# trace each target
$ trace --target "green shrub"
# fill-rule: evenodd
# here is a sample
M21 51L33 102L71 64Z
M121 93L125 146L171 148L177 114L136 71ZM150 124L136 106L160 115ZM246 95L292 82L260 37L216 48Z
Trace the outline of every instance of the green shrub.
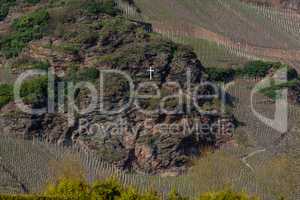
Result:
M90 14L95 15L102 13L103 13L114 16L118 14L119 12L119 10L117 9L113 0L108 0L102 1L90 0L92 1L88 1L85 6L85 10Z
M137 200L141 199L141 197L139 193L134 189L133 188L129 188L129 189L121 193L121 196L117 199L122 200Z
M230 191L216 192L211 192L201 195L199 199L197 200L258 200L258 198L253 197L253 198L248 196L248 195L242 193L238 193L228 190Z
M296 80L291 80L284 83L276 84L275 83L272 79L271 82L271 86L261 89L258 91L260 92L266 96L274 100L278 99L281 96L278 96L278 91L284 89L288 89L300 84L300 81L295 79Z
M99 78L99 74L100 74L99 70L95 68L83 68L85 69L81 69L78 73L78 79L82 81L87 80L89 81L98 79Z
M42 38L45 34L47 29L49 18L49 13L45 10L39 10L14 20L12 24L12 26L13 32L9 35L5 37L0 40L0 47L1 51L7 58L16 57L29 42L33 40Z
M50 63L46 61L35 61L37 62L32 62L31 65L31 69L37 69L48 70L50 66Z
M99 70L96 68L87 68L79 69L79 66L75 65L73 65L69 67L68 70L67 75L68 73L67 79L70 81L76 82L81 81L90 81L92 82L99 78L99 74L100 74Z
M112 180L104 181L97 181L93 184L92 189L91 195L91 199L95 199L111 200L118 199L123 191L123 190L120 184L115 180L111 179Z
M84 181L75 179L72 179L64 178L60 180L57 185L49 185L46 190L45 195L48 196L57 196L66 198L83 199L81 200L89 199L90 190L90 186Z
M184 197L183 197L179 194L175 191L177 190L172 190L168 195L168 200L188 200L188 198Z
M209 80L214 81L229 81L239 76L245 76L254 78L255 77L262 77L260 78L266 77L271 69L275 71L282 68L286 67L287 69L287 75L289 80L298 78L298 75L296 70L286 65L279 62L267 62L259 60L255 61L251 61L247 63L241 68L234 69L230 68L206 68L205 71L208 76Z
M208 76L209 80L214 81L220 81L224 82L225 81L229 81L233 79L235 75L235 70L231 68L227 69L221 68L206 68L205 72L209 75Z
M1 84L0 87L0 108L1 108L10 102L13 98L13 86L9 84Z
M47 76L39 76L41 77L34 78L30 80L24 81L24 82L21 86L20 95L24 102L31 104L38 103L43 103L47 96L48 85L48 81Z
M57 199L66 199L89 200L161 200L162 196L158 195L158 193L154 192L139 193L133 188L125 188L121 186L119 182L114 179L103 180L94 182L93 184L89 184L81 178L60 178L57 183L52 183L47 186L43 196L30 196L26 195L14 196L1 196L0 194L0 199L17 199L15 200L23 199L34 200L43 199L48 200ZM211 192L201 195L197 200L257 200L259 198L251 197L243 193L237 193L229 190L227 191L215 192ZM167 197L168 200L188 200L188 198L183 197L174 190L172 190Z
M0 21L4 20L8 14L11 6L15 5L16 0L0 0Z
M270 69L272 68L274 63L270 62L266 62L258 60L259 61L251 61L245 64L245 65L242 69L238 70L238 74L245 76L252 77L265 77Z
M33 12L14 20L12 24L12 27L15 31L20 32L31 32L34 34L40 34L45 27L47 27L49 18L49 13L44 9L41 10Z

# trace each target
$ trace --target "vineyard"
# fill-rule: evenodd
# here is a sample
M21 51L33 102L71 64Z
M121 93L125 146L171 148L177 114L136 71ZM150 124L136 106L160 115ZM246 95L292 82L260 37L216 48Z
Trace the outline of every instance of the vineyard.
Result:
M288 200L300 199L300 117L300 106L292 104L288 105L288 131L284 133L274 130L258 119L253 110L262 115L272 119L276 113L274 101L260 93L254 93L253 100L251 95L254 87L261 80L233 77L234 80L226 85L228 104L238 125L231 140L217 148L206 149L201 152L201 157L193 157L193 161L186 172L177 176L168 172L158 175L148 175L138 171L123 171L101 159L99 151L87 150L77 146L76 141L69 146L62 146L57 143L53 144L39 140L27 140L7 134L0 134L0 194L37 194L43 192L48 183L56 181L56 176L64 165L70 161L77 164L72 166L76 172L77 165L81 167L90 184L96 180L113 177L126 187L132 186L137 188L138 192L157 191L165 200L167 195L172 189L176 189L181 195L197 198L200 194L210 191L220 191L228 188L237 191L242 191L259 197L264 200L274 200L281 196ZM136 7L119 0L117 5L127 17L134 21L151 23L154 31L175 42L189 45L193 47L203 65L211 69L220 67L238 69L250 60L258 59L282 61L296 68L300 66L300 16L289 10L284 12L273 8L248 4L235 0L135 0ZM85 50L81 52L70 44L61 46L76 55L89 50ZM109 22L101 26L107 25L106 38L110 33L119 31L120 27L111 27ZM99 45L93 34L88 34L87 38L83 37L84 41ZM9 78L5 69L1 69L4 80ZM110 54L102 54L103 60L111 60ZM69 56L58 62L59 67L65 60L74 58ZM125 33L122 37L130 39L137 39L136 34L129 38ZM112 34L112 41L106 42L108 46L116 40ZM133 58L140 56L134 52L130 53ZM171 53L169 57L173 59L173 48L169 48ZM91 22L90 27L100 28ZM128 30L123 27L123 32L128 34ZM58 52L53 62L57 61ZM106 156L113 156L111 151ZM153 48L154 55L158 50ZM135 48L134 44L128 48ZM92 15L91 19L98 18ZM50 39L49 46L53 45ZM91 9L93 13L98 11ZM123 21L115 21L121 24ZM77 31L72 34L77 35ZM98 54L93 55L98 58Z
M288 62L298 60L300 53L299 32L300 16L289 10L284 11L273 8L248 4L235 0L228 0L222 1L216 0L192 1L194 0L174 1L165 0L152 2L141 0L136 0L136 4L142 13L138 13L130 6L126 7L123 3L121 7L128 17L149 22L153 24L153 29L158 32L176 41L191 45L207 67L236 65L248 59L265 59L278 60ZM203 43L203 39L209 41L211 45L207 45ZM299 67L298 64L294 67ZM222 62L215 62L219 60Z
M242 124L235 133L235 144L223 147L214 153L208 153L208 155L195 160L194 165L186 174L177 177L167 176L152 176L141 174L123 172L104 162L94 152L87 152L76 147L63 147L38 141L28 141L21 139L12 138L6 135L1 135L0 156L1 177L0 191L14 193L40 192L53 179L53 170L59 167L59 163L63 163L67 157L79 162L85 170L87 179L92 182L97 179L102 179L110 177L115 177L126 187L131 185L137 188L141 192L154 189L164 196L173 188L177 189L179 193L189 196L197 196L203 192L221 190L227 187L239 191L243 191L260 196L263 199L273 199L277 196L282 195L294 200L299 193L299 164L299 118L297 121L300 111L298 107L291 106L289 110L289 132L284 136L263 124L252 113L250 109L249 94L255 81L243 80L236 80L235 84L231 85L228 91L230 95L235 96L233 109L238 121ZM271 116L274 110L273 104L267 102L265 97L259 95L254 97L255 109L267 116ZM58 164L53 166L48 163L54 163Z

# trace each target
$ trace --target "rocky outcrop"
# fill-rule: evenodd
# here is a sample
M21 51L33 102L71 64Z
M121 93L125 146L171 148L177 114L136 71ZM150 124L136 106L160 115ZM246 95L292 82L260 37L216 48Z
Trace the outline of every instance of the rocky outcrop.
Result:
M10 104L2 108L2 114L0 118L1 132L23 137L29 139L36 137L52 143L67 145L76 144L88 150L96 152L105 160L125 170L132 170L150 174L171 172L171 174L178 174L185 170L193 157L201 155L202 149L207 146L215 148L220 144L225 142L229 131L227 126L233 119L229 116L224 116L212 100L195 100L198 105L215 111L213 115L204 114L199 112L194 107L189 111L187 105L191 97L191 90L196 89L196 95L213 94L212 88L205 86L199 87L199 84L206 80L203 66L193 51L188 47L163 39L158 35L149 32L149 27L141 23L129 21L119 16L113 17L105 15L96 17L84 16L67 24L74 29L65 36L50 35L38 41L31 42L20 56L37 60L46 60L58 73L64 72L65 76L59 76L56 81L63 81L68 82L74 74L73 69L79 70L93 67L99 70L108 69L118 70L130 76L136 89L139 84L146 83L156 84L163 97L149 99L145 101L141 100L139 106L131 103L129 107L120 113L110 115L104 112L99 103L103 103L105 109L110 110L117 109L129 100L130 88L124 77L115 74L105 75L103 102L99 97L95 108L90 112L83 114L74 114L71 119L67 106L63 112L48 113L41 115L32 115L16 112L15 105ZM87 90L82 89L76 95L76 101L80 108L84 108L90 103L91 97ZM178 98L163 99L168 96L178 94L180 88L183 92L179 94L184 100L182 104L184 108L171 114L166 114L160 106L160 102L164 101L164 110L175 110L178 105ZM209 127L216 123L223 126L214 126L214 129L196 130L186 125L187 124L191 126L199 124ZM145 94L156 94L149 87L139 91ZM141 108L145 110L159 110L153 114L141 112ZM93 81L98 92L100 89L100 84L98 79ZM154 70L150 81L149 69ZM86 76L81 77L81 81L85 81ZM67 98L65 105L69 105Z

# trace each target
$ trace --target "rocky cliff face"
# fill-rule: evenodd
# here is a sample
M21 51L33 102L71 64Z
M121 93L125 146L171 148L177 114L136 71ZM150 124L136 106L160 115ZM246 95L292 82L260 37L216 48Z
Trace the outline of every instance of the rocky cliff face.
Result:
M149 32L149 25L137 22L130 21L120 16L114 16L105 14L87 15L75 9L71 16L64 7L50 10L50 18L53 23L48 35L41 39L30 42L17 58L6 60L13 68L15 73L19 74L25 71L37 61L48 63L48 69L54 69L56 78L55 87L60 82L76 84L80 81L88 81L94 84L97 91L101 90L101 86L98 71L105 69L115 69L127 74L132 80L136 91L138 85L145 83L156 85L162 95L160 98L152 98L145 100L139 100L139 105L131 103L128 108L119 113L110 115L104 112L100 105L103 104L105 109L110 110L117 109L129 100L130 88L127 80L120 74L109 74L104 76L103 87L103 99L98 98L94 108L89 112L82 114L74 114L70 120L69 102L67 97L63 100L64 105L56 102L55 112L38 115L24 114L17 109L13 101L1 108L2 113L0 118L1 132L23 137L27 139L37 137L52 143L58 143L64 145L77 145L88 150L94 151L105 160L125 170L132 170L151 174L169 172L180 173L187 167L191 158L200 155L203 148L209 146L215 148L219 145L218 141L225 141L230 139L229 130L232 120L230 115L223 115L220 110L218 99L197 99L196 103L207 111L214 111L214 115L202 114L193 107L190 111L187 106L191 95L190 90L197 89L196 95L214 94L209 86L197 87L206 80L203 66L190 48L162 39L160 35ZM76 91L75 102L82 109L88 106L92 98L90 91L83 89ZM165 110L176 110L177 106L181 104L183 108L171 114L166 114L159 105L163 100ZM144 87L140 92L145 95L151 95L156 94L152 87ZM210 129L206 127L204 131L190 127L200 124L210 127L214 124L220 125ZM165 97L179 93L179 87L182 91L179 96L184 99L180 104L178 97L163 99ZM141 109L154 111L158 108L158 112L149 114L140 111ZM150 81L149 69L154 70ZM32 107L38 106L33 103ZM191 130L187 130L188 125Z

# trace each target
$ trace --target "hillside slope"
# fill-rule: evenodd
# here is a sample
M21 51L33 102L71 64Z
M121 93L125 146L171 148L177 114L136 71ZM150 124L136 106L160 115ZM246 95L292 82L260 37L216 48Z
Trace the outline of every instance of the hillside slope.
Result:
M294 10L298 12L300 12L300 2L297 0L243 0L241 1L252 3L264 5L269 6L278 7L276 8L290 9Z
M209 109L213 109L217 112L212 116L201 115L195 108L190 111L184 107L188 102L188 86L192 89L197 88L199 82L206 80L204 68L194 52L187 46L177 44L149 30L149 24L128 20L121 16L113 1L94 1L90 0L82 1L71 0L66 3L60 2L41 2L34 5L23 3L17 4L8 16L3 20L2 27L10 27L1 35L0 48L2 63L1 68L10 67L15 77L30 69L41 69L55 72L54 77L55 83L74 84L86 81L95 86L95 90L104 92L93 95L85 88L64 94L75 98L75 102L79 104L81 109L86 108L95 96L97 99L92 111L83 114L73 113L67 105L73 105L68 98L64 98L54 107L55 112L37 115L18 112L12 93L12 85L1 84L1 115L0 120L2 132L29 139L36 137L54 143L65 145L79 144L82 148L97 152L101 158L125 170L154 174L170 171L177 174L185 170L190 162L192 157L200 155L205 146L217 146L217 137L212 130L203 135L197 135L194 130L183 134L178 130L172 131L161 129L158 125L170 125L186 121L191 122L195 119L203 121L208 125L217 123L221 120L229 123L232 119L230 115L223 115L220 111L217 103L211 99L199 101L199 107L205 106ZM45 76L33 78L24 83L21 94L26 103L33 108L40 108L48 104L49 96L49 78ZM120 110L135 94L123 73L129 76L136 90L140 84L151 82L161 90L161 96L132 103L128 108L114 114L107 114L106 110L113 111ZM176 98L166 98L178 91L178 87L183 89L185 93L179 94L184 99L183 108L177 112L180 101ZM109 74L100 82L100 73L102 69L111 70L118 70L119 74ZM199 94L210 94L212 90L205 86L199 89ZM141 91L146 94L153 94L153 88L148 88ZM105 128L90 132L90 128L98 125ZM123 126L124 122L126 128L115 132L115 127ZM153 76L149 77L149 69L154 70ZM169 83L174 81L178 84L175 88ZM150 127L145 123L149 121L155 125ZM159 103L165 98L163 107ZM165 114L170 110L176 114ZM217 127L222 131L228 131L221 127ZM186 74L190 70L190 77ZM54 94L61 92L54 90ZM55 99L59 97L53 95Z
M227 0L223 1L213 0L195 1L191 0L177 1L164 0L151 2L142 0L136 0L137 7L141 9L141 12L145 20L157 25L157 30L164 31L162 27L173 27L173 29L165 30L179 37L186 37L206 39L227 48L227 50L233 52L237 55L254 59L261 58L288 62L299 61L300 49L300 26L300 16L290 11L282 11L264 6L258 6L241 2L237 0Z

